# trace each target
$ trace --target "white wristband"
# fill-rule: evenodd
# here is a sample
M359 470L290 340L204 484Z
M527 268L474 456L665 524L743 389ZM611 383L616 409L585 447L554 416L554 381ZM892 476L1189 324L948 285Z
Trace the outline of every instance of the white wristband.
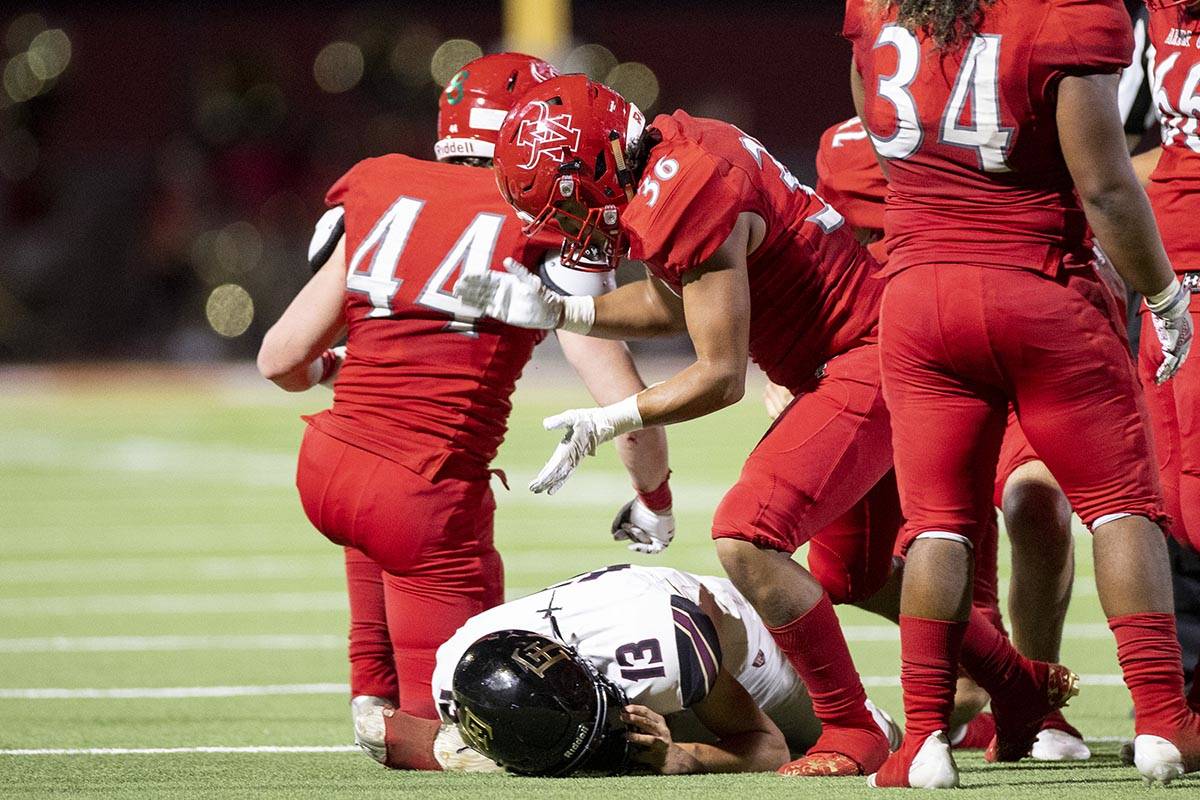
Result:
M609 421L613 426L615 431L614 436L619 436L642 428L643 424L637 400L638 395L634 394L616 403L602 407Z
M1146 306L1151 312L1160 315L1171 307L1178 299L1182 288L1180 282L1177 277L1173 277L1169 285L1162 291L1156 294L1145 297Z
M563 296L563 317L558 327L562 330L583 335L587 335L592 329L595 319L595 302L591 296Z

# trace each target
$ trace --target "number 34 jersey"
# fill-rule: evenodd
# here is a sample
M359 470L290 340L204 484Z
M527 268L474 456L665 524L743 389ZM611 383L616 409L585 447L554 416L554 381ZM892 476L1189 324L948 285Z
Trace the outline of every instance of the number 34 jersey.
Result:
M1155 108L1161 127L1163 148L1160 159L1147 189L1167 252L1177 272L1200 270L1200 236L1197 231L1200 220L1200 15L1193 15L1179 7L1151 11L1148 35L1152 49L1150 68ZM1193 310L1200 304L1200 295L1193 295Z
M987 6L980 32L960 46L940 51L932 40L896 24L896 6L865 0L847 0L844 33L851 42L865 90L863 119L878 153L889 161L890 192L886 204L888 275L918 264L956 264L1029 269L1053 275L1064 267L1087 264L1091 257L1090 233L1059 145L1056 118L1057 85L1064 76L1119 72L1131 59L1133 43L1130 18L1120 0L1010 0Z
M520 223L501 199L490 170L390 155L359 162L329 190L326 203L343 211L348 281L344 304L348 328L347 357L335 383L333 407L308 421L333 437L390 459L431 480L449 457L455 459L459 474L484 474L505 433L515 382L544 333L513 328L484 317L455 298L451 290L463 270L501 269L507 256L534 267L559 243L548 238L525 238Z
M676 714L705 698L722 667L741 683L760 707L786 730L797 727L782 716L810 709L801 683L754 610L727 580L693 575L669 568L620 565L597 570L475 615L438 649L432 683L434 699L446 721L453 721L452 676L461 656L476 639L493 632L509 629L532 631L567 643L624 690L631 703L644 705L665 716Z

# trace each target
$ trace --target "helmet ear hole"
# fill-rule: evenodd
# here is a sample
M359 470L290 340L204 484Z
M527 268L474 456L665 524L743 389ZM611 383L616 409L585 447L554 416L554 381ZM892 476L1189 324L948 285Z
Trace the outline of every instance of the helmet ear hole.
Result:
M512 93L518 79L518 73L515 69L510 75L508 80L506 84L506 90L508 93Z

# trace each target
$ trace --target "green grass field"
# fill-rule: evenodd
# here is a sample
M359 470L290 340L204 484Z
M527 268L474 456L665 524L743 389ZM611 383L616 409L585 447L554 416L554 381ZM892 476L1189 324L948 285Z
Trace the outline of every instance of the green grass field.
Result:
M634 794L698 799L711 797L858 796L869 793L861 779L796 782L773 775L557 781L387 772L351 748L345 684L345 609L340 556L304 519L291 481L303 412L320 409L330 398L322 389L297 398L263 385L248 371L197 370L190 373L133 372L114 381L112 372L68 382L60 374L12 371L0 375L0 797L604 797ZM509 440L496 464L510 475L511 493L498 486L498 544L505 558L511 596L606 563L651 560L610 542L607 525L629 489L611 449L587 463L556 498L534 497L523 488L554 444L539 422L546 413L587 402L573 381L536 369L518 393ZM1116 763L1116 740L1131 733L1128 696L1118 681L1114 649L1096 600L1085 539L1081 539L1078 583L1063 658L1086 678L1068 716L1094 740L1098 755L1087 765L985 766L977 755L959 758L971 796L1091 798L1100 793L1145 791L1135 772ZM749 398L734 409L671 431L679 537L657 562L699 572L719 572L707 532L710 514L766 423L760 404ZM898 645L893 629L860 611L841 613L871 696L899 717ZM114 753L74 752L101 749L174 749L178 752ZM1198 782L1189 779L1176 791L1195 792Z

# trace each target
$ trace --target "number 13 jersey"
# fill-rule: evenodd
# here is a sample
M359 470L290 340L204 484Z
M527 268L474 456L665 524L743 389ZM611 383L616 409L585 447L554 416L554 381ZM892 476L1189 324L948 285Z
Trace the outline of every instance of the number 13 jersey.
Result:
M463 305L450 293L462 270L501 269L507 255L535 269L548 250L557 253L559 242L546 237L528 239L497 190L490 170L392 155L362 161L335 183L326 196L328 205L343 209L348 284L344 304L348 328L347 357L335 383L333 407L307 420L331 436L394 461L430 480L450 458L459 477L483 477L505 434L515 383L544 333L500 324Z
M489 633L510 629L532 631L571 645L599 671L623 689L630 702L645 705L663 716L675 715L703 699L712 687L720 668L726 669L785 731L792 727L787 717L797 712L798 698L803 698L803 686L754 610L727 580L695 575L668 568L618 565L593 571L473 616L438 650L432 684L435 702L446 721L454 721L454 710L451 696L453 673L463 653L476 640Z
M1056 119L1056 87L1063 76L1119 72L1132 59L1133 41L1129 16L1120 0L1005 0L989 7L979 33L942 52L931 39L896 24L896 6L867 0L847 0L844 34L850 40L865 89L863 117L877 152L888 160L890 185L885 220L889 260L884 272L889 275L918 264L955 264L1028 269L1054 275L1064 268L1091 262L1090 232L1059 146Z

